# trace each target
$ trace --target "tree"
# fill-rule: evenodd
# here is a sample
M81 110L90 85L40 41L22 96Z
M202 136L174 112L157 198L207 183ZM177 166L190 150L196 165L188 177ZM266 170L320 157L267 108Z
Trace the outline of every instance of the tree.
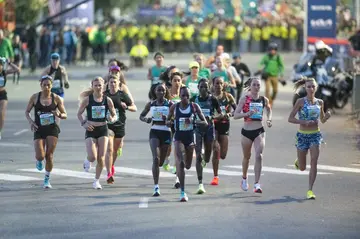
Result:
M27 24L31 24L35 23L38 18L38 17L43 10L44 6L48 7L47 0L17 0L16 3L16 19L17 23Z
M149 5L153 4L157 1L155 0L126 0L122 1L116 0L95 0L95 9L103 9L104 15L109 15L112 9L115 8L120 8L122 12L132 11L136 11L137 7L140 5Z

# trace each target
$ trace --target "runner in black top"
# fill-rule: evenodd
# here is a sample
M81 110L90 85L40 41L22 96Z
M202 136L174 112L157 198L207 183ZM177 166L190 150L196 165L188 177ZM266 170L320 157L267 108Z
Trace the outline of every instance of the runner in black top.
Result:
M107 180L109 184L114 182L115 167L114 166L117 156L118 149L123 147L123 141L125 134L126 110L136 112L137 108L128 95L119 89L121 84L118 77L110 76L108 84L109 89L103 93L110 98L113 102L116 113L116 120L114 123L108 122L109 134L109 140L108 149L105 160L105 164L109 175L111 171L111 176Z
M63 102L58 95L51 93L52 79L50 76L43 76L41 79L41 84L42 91L32 95L26 109L25 115L31 127L31 129L34 133L34 140L36 163L36 168L40 171L44 169L43 163L44 157L46 160L45 171L44 188L51 188L50 179L50 173L53 167L53 156L58 140L58 135L61 131L55 121L55 117L66 119L67 116ZM33 108L34 108L35 121L31 118L30 113Z
M107 112L109 109L111 115L109 121L114 123L116 119L116 115L113 102L109 97L105 96L103 92L104 88L104 81L101 77L97 77L91 82L92 88L81 93L80 96L81 103L77 115L81 124L86 130L85 136L87 152L87 160L84 161L84 167L85 171L89 171L92 162L97 161L96 173L95 180L93 184L93 189L102 189L99 180L104 165L108 142ZM82 115L86 109L87 115L87 120L84 120Z
M0 57L0 141L1 139L1 134L4 123L7 106L8 101L7 94L5 87L7 82L7 75L19 72L19 69L15 64L11 63L5 58ZM5 64L8 63L9 68L5 70Z

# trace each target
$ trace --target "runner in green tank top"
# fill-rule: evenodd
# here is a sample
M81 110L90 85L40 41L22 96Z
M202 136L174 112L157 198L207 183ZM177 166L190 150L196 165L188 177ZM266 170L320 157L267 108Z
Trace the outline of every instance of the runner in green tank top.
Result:
M200 78L205 78L209 80L210 80L211 74L211 73L210 69L209 69L204 66L205 64L205 59L203 54L194 54L194 60L199 63L199 74Z
M158 83L162 83L162 81L160 79L160 77L161 73L165 72L167 68L166 66L163 66L163 62L164 58L163 54L159 52L157 52L154 57L154 59L156 63L156 65L150 68L148 74L148 79L151 80L151 85L157 84Z
M222 77L224 81L226 89L226 93L227 92L231 93L235 91L230 88L236 88L236 83L231 73L227 70L226 70L223 58L219 57L216 57L215 61L217 68L212 74L211 78L218 77Z
M190 98L191 97L198 95L199 91L198 88L199 74L199 63L195 61L194 61L189 64L189 68L191 71L191 75L183 79L183 81L187 88L189 88L190 94L191 94Z

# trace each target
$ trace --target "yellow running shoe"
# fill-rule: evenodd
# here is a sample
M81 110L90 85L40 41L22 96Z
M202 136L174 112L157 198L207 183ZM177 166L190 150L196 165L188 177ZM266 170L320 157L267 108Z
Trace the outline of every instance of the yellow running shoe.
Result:
M170 169L171 169L169 164L163 164L163 169L166 171L170 171Z
M117 152L117 156L120 157L122 156L122 148L119 148Z
M299 163L297 158L294 163L295 168L298 170L299 170Z
M316 197L312 190L308 190L307 193L307 199L315 199Z

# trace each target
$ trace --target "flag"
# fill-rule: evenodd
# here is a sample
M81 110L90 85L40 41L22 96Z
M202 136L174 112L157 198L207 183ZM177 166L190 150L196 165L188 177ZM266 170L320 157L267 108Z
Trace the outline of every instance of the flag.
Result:
M61 10L61 5L60 0L48 0L49 15L50 17L55 15L58 14ZM60 17L55 17L57 18L53 19L53 22L58 22L56 23L60 22Z

